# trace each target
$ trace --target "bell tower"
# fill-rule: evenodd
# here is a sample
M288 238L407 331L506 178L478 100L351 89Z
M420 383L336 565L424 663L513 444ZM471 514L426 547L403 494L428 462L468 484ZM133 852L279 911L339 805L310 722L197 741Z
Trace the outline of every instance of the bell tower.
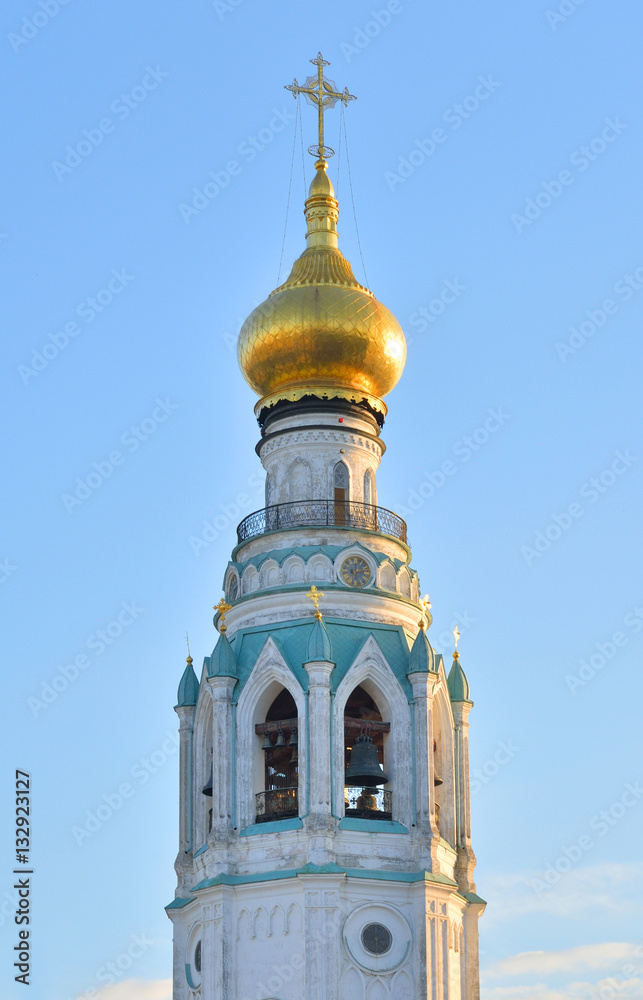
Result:
M266 506L242 519L223 579L224 598L215 607L216 644L198 676L189 656L176 699L180 738L180 809L176 896L166 909L174 927L174 1000L479 1000L477 920L486 905L476 892L471 840L468 742L470 690L456 647L449 673L427 637L432 620L428 598L422 600L403 519L379 503L376 474L385 449L381 434L387 410L383 398L401 378L407 353L403 333L394 315L358 282L338 246L338 205L327 169L333 151L324 144L324 113L336 103L355 100L324 75L325 60L318 54L315 74L286 88L317 107L318 141L309 150L315 157L315 172L305 204L306 246L286 281L249 315L239 334L238 355L243 375L259 397L255 411L261 434L256 450L266 475Z

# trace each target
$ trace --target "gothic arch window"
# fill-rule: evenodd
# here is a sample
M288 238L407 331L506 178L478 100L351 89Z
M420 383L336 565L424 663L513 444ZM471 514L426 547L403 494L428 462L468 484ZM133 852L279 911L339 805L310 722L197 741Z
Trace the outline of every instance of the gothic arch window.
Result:
M363 491L364 499L364 503L368 505L375 505L376 500L375 497L375 483L372 469L368 468L364 475L364 486Z
M350 481L348 466L342 461L335 464L333 471L334 524L344 525L348 522Z
M298 816L299 755L298 750L298 716L296 704L287 688L282 688L270 705L263 724L256 727L262 742L262 751L264 755L264 790L256 795L256 822L260 823Z
M384 775L385 743L391 725L384 720L375 701L362 686L358 684L347 700L344 712L344 757L345 777L344 800L345 816L354 818L388 820L392 819L392 791L385 788L379 779ZM367 775L372 775L372 781L367 781Z
M272 477L270 473L266 474L265 487L265 506L267 507L271 505L272 487Z

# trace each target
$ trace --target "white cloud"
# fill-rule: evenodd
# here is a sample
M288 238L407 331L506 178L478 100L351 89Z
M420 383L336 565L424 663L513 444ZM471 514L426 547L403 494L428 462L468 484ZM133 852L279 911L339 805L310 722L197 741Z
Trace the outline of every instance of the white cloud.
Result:
M119 983L108 986L98 992L95 1000L172 1000L172 983L171 979L159 980L146 980L130 979Z
M568 918L597 910L604 913L615 912L622 916L628 910L640 912L641 893L643 889L643 864L630 864L608 863L578 868L564 874L555 885L535 891L534 883L543 884L543 871L528 871L494 875L480 883L479 890L489 903L484 919L485 930L496 924L529 914L539 913Z
M616 942L609 942L592 945L584 945L557 951L536 951L522 953L500 960L484 971L485 978L493 978L511 976L548 976L556 974L613 970L629 964L643 971L643 947L628 943Z
M528 986L513 986L482 989L481 994L482 1000L643 1000L643 980L636 978L627 980L620 978L615 979L605 978L594 983L586 982L574 982L558 989L553 989L541 983Z

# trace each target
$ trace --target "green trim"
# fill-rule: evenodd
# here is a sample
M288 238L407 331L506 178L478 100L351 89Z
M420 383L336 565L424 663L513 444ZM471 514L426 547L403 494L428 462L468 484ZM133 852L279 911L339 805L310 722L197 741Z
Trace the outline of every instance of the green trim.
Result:
M457 852L455 848L444 839L445 838L440 837L439 843L443 847L447 849L455 855L457 856Z
M175 909L179 909L184 907L189 904L196 901L192 898L185 898L177 897L169 904L164 908L167 910Z
M231 560L237 563L237 554L243 547L248 545L260 538L264 538L269 535L283 534L287 532L309 532L314 531L321 532L325 530L342 531L349 531L371 538L375 537L388 539L399 545L408 555L407 563L411 561L412 555L409 545L396 537L382 532L342 525L304 525L277 528L273 531L259 534L245 540L234 547L231 554Z
M192 989L196 988L196 984L192 981L191 968L189 964L185 962L185 973L188 984L188 986Z
M485 906L487 905L487 902L474 892L469 892L467 893L461 893L462 897L468 901L466 902L481 904Z
M253 874L251 875L228 875L223 873L215 877L201 881L191 891L196 892L221 885L234 886L271 881L277 881L294 878L300 875L314 875L335 874L353 878L382 881L410 883L429 882L457 888L457 882L443 875L435 874L426 871L406 872L345 868L332 864L322 866L308 864L302 868Z
M195 858L207 850L208 846L209 846L207 842L200 849L195 852L194 856Z
M287 819L268 822L251 824L241 830L239 836L243 837L267 834L273 834L287 831L296 830L303 828L303 823L301 819L297 817L292 817Z
M347 830L365 832L372 834L390 834L394 833L409 834L409 830L399 822L395 821L368 819L349 817L345 817L341 819L339 826L340 830Z

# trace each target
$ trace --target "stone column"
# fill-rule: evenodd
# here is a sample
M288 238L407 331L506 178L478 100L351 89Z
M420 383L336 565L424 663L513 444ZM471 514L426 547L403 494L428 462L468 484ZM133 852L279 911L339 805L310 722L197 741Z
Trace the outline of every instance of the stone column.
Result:
M341 917L339 888L344 875L311 874L297 876L304 888L305 991L305 1000L329 1000L338 996L341 946Z
M194 706L177 706L175 710L179 718L179 853L183 854L192 849L192 745L194 714L195 710Z
M420 671L407 674L413 690L414 733L416 743L413 748L416 774L415 789L415 817L418 845L417 861L420 866L435 873L438 869L437 860L437 848L439 841L439 833L435 818L434 763L433 744L433 728L432 713L434 688L437 681L437 674L431 672Z
M337 822L332 817L331 754L331 702L330 677L335 664L327 660L317 660L304 663L309 679L307 720L308 730L308 815L306 823L310 836L308 861L317 864L326 864L333 860L331 834Z
M208 684L211 692L213 707L212 725L213 747L212 829L209 839L211 843L228 841L233 829L233 763L234 755L232 694L237 681L235 677L216 675L208 678Z
M456 876L461 892L475 892L475 883L473 877L476 861L471 842L471 815L468 736L469 730L468 717L472 706L472 702L456 701L452 703L455 727L455 758L456 826L456 845L457 853Z

